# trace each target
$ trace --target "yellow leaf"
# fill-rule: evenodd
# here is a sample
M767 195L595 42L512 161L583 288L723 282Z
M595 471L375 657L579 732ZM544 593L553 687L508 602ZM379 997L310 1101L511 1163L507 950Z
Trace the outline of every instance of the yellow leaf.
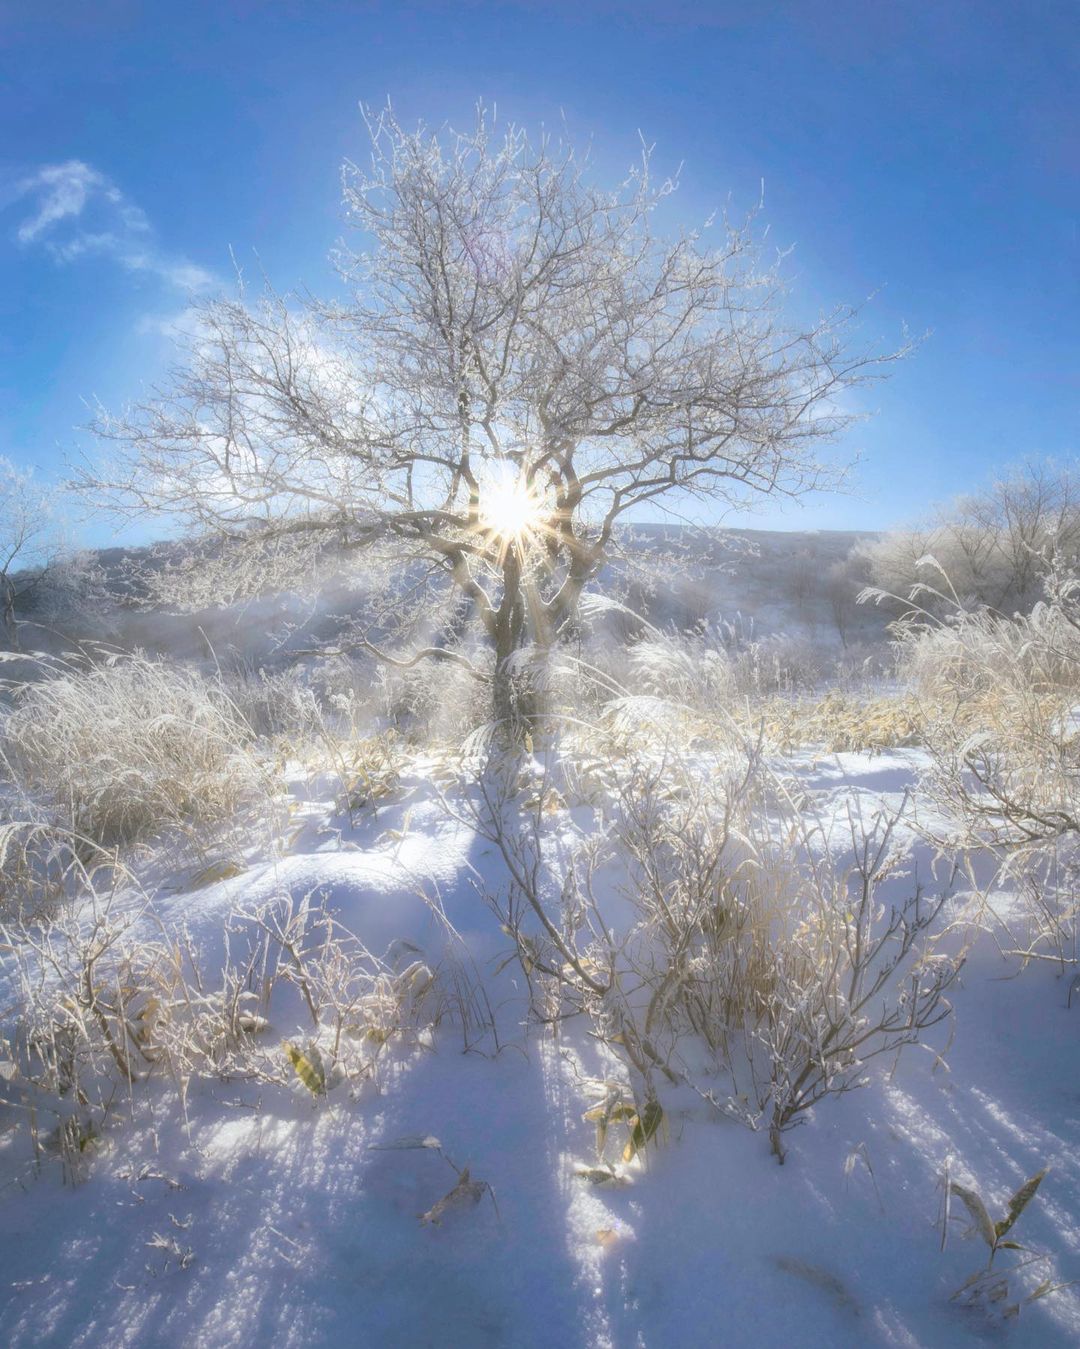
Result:
M326 1080L325 1070L318 1049L311 1045L305 1053L290 1043L286 1043L286 1053L300 1079L313 1095L325 1094Z
M649 1099L640 1114L633 1115L630 1121L630 1137L623 1151L623 1160L629 1162L654 1136L663 1118L663 1111L657 1100Z
M193 889L199 889L242 874L244 868L243 864L232 860L225 859L209 865L194 877L191 884Z

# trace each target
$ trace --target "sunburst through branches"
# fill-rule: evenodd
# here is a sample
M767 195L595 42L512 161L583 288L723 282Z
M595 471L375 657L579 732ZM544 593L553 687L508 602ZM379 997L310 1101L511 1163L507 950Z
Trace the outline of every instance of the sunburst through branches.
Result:
M500 566L510 545L516 545L520 553L526 551L546 529L547 508L544 501L523 473L505 462L494 467L480 487L479 525L482 532L498 545Z

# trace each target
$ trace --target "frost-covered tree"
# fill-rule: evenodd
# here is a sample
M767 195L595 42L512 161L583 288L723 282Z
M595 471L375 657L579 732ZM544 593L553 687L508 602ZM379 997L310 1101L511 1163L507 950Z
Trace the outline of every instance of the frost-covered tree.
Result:
M922 582L947 593L920 590L919 602L935 610L950 609L953 596L968 604L984 605L1004 613L1028 612L1042 596L1044 575L1055 567L1074 566L1080 557L1080 479L1074 464L1032 458L1007 472L982 491L962 496L928 523L894 531L858 550L875 587L895 597L900 605Z
M588 161L562 140L496 127L482 110L471 132L405 130L390 111L366 116L372 151L369 167L344 166L345 207L360 242L336 255L346 297L335 303L272 294L215 301L204 307L180 370L151 400L116 419L102 414L97 430L117 445L117 471L90 473L87 484L135 507L185 522L202 535L225 537L239 563L298 548L392 553L410 579L458 596L455 621L478 626L494 659L497 712L509 711L509 658L528 644L543 652L572 627L580 596L606 563L627 512L651 502L682 510L693 500L728 507L765 495L796 496L837 482L821 450L850 420L841 394L878 372L887 357L853 349L851 309L841 307L804 326L789 320L778 263L765 261L754 222L711 221L699 231L663 234L655 226L675 183L653 181L647 148L625 180L611 189L595 185ZM409 613L425 612L428 601L412 597Z
M34 480L31 471L21 469L5 457L0 456L0 633L8 645L18 648L17 608L40 595L55 577L71 568L61 547L54 507L53 492Z

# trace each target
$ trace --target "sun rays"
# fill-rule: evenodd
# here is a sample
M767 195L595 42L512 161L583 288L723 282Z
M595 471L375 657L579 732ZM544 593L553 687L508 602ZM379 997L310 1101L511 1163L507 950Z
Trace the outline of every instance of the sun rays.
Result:
M519 555L525 553L549 527L547 523L550 508L523 473L503 461L494 466L481 485L478 517L480 531L498 547L498 562L501 567L511 546L516 546Z

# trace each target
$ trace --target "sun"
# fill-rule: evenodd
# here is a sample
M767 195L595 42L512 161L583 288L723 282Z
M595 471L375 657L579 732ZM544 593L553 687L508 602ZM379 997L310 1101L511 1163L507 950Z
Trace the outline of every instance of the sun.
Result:
M522 476L505 465L500 472L494 472L481 488L480 499L480 523L483 530L508 542L524 540L541 530L544 516L544 504Z

